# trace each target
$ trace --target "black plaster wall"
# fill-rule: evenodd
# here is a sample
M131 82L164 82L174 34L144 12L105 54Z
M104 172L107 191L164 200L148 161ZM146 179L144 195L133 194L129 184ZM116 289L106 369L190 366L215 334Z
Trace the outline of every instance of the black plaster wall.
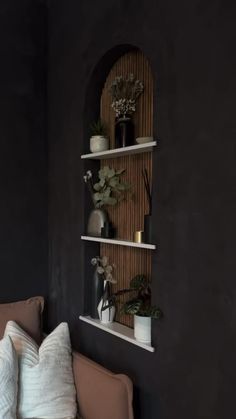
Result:
M153 0L127 1L103 0L99 2L70 0L50 0L49 5L48 107L49 131L50 308L49 325L51 329L61 320L69 320L74 346L97 361L118 372L128 372L135 385L135 419L217 419L234 418L236 380L235 376L236 324L235 246L236 174L235 161L235 40L234 17L235 7L232 2L222 1ZM153 323L153 340L156 352L151 354L77 320L84 308L84 255L92 249L84 246L79 239L83 229L84 210L81 154L84 150L84 121L89 116L84 111L87 89L94 69L105 53L116 45L128 43L140 47L149 59L156 79L155 131L160 139L160 150L154 154L154 212L156 218L154 235L159 244L159 250L153 257L153 287L154 301L158 302L166 314L162 324Z
M4 302L16 300L39 294L47 295L48 283L48 246L47 193L47 155L46 132L46 46L47 10L43 1L37 0L1 0L0 5L0 160L0 221L0 301Z

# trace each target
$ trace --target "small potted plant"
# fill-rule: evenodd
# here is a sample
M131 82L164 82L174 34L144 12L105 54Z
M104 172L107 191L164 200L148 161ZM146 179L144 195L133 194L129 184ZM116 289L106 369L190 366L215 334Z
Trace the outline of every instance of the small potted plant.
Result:
M107 130L105 124L100 120L102 119L98 119L98 121L92 123L90 127L91 134L90 141L90 150L92 153L101 152L109 149L109 141L107 137Z
M127 293L131 293L136 295L134 296L132 295L131 299L125 302L121 310L122 313L127 314L134 315L134 335L137 341L149 344L151 343L151 319L160 319L163 315L162 311L156 306L151 305L151 294L150 281L144 274L140 274L131 279L130 284L130 288L128 289L119 290L116 294L116 296L121 295Z
M115 303L111 304L111 284L117 283L113 276L114 264L109 264L108 256L104 256L101 258L97 256L91 260L92 265L96 266L96 271L100 280L103 284L103 293L99 302L98 301L97 310L100 321L105 324L113 322L115 314Z

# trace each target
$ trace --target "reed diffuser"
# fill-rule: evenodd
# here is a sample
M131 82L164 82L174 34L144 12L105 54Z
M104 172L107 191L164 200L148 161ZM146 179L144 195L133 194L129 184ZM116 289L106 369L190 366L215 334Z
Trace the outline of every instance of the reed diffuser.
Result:
M146 193L148 204L148 213L144 215L144 238L146 243L150 243L151 242L152 234L151 215L152 217L152 193L150 183L148 176L147 170L145 167L142 171L142 175L144 183Z

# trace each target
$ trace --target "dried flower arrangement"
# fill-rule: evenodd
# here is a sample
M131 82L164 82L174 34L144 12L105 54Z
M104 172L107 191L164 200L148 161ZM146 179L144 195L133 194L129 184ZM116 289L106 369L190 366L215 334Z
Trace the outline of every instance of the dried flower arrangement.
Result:
M131 74L125 78L121 76L116 77L112 83L110 87L110 93L112 98L112 102L111 106L115 112L116 117L125 117L135 112L136 108L136 103L138 98L144 90L144 86L142 82L135 78L133 74Z
M109 261L107 256L104 256L102 257L97 256L91 259L91 264L94 266L96 266L96 270L98 274L102 276L102 279L111 283L114 284L117 282L114 278L113 275L113 271L115 267L115 265L113 264L109 264Z
M87 171L84 177L84 181L88 186L95 208L100 208L106 205L111 205L113 206L125 198L124 192L131 188L128 183L122 182L120 177L125 171L124 169L116 170L107 166L106 166L99 170L98 174L99 180L97 183L93 183L93 175L91 171Z

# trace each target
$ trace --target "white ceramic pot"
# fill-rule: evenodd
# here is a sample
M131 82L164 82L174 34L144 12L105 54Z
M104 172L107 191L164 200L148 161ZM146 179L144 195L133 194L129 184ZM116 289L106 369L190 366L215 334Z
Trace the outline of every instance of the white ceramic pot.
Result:
M102 311L103 299L101 299L99 303L97 308L98 310L99 320L100 318L101 323L106 324L112 323L114 321L115 313L115 306L113 306ZM106 301L104 305L108 305L108 301Z
M90 150L92 153L101 152L109 149L109 140L103 136L97 135L90 137Z
M151 342L151 317L146 317L142 316L134 315L134 336L137 341L150 344Z

